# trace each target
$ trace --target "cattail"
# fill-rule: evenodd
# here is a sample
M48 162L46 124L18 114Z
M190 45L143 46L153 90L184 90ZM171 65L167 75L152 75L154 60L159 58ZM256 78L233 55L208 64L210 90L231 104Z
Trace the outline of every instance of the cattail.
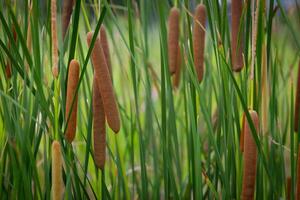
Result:
M72 12L74 1L75 0L65 0L63 1L62 20L62 35L64 39L65 37L65 35L67 31L69 25Z
M232 65L233 70L237 72L242 70L243 66L243 62L242 47L243 49L242 40L242 30L239 35L239 27L242 17L242 0L232 0L231 3L231 7L232 17L231 15L232 21L231 41L232 55ZM239 36L240 34L240 38Z
M64 185L63 187L62 170L62 162L61 147L59 142L57 141L53 141L52 146L52 199L54 200L58 200L62 199L63 189Z
M180 79L181 71L181 54L180 47L178 47L178 53L176 67L175 75L173 80L173 84L174 88L178 88Z
M196 72L197 73L198 81L201 82L203 78L204 68L204 58L205 38L205 31L206 13L206 9L205 5L201 4L199 4L196 8L194 18L193 41L194 63Z
M112 70L110 56L109 46L107 36L105 27L102 25L100 29L100 36L101 44L105 58L106 62L107 65L111 76L112 78Z
M103 104L106 117L108 124L112 130L116 133L119 132L120 128L120 122L119 113L114 93L111 79L108 68L106 63L104 54L99 37L97 37L92 53L91 57L94 68L94 71L99 89L101 94ZM87 35L87 41L90 46L91 42L93 36L93 32L89 32Z
M58 77L59 70L58 72L58 46L57 35L56 18L56 0L51 0L51 27L52 45L52 62L53 66L52 69L52 73L55 79L56 78Z
M66 138L70 144L73 140L75 136L76 130L77 110L77 95L75 96L76 89L78 85L79 77L79 64L76 60L72 60L70 63L69 68L69 72L67 86L66 108L66 117L68 124L67 122L66 134ZM74 99L74 103L72 108L73 99Z
M175 7L173 7L170 11L168 22L169 31L168 34L168 48L169 66L169 70L171 74L171 75L175 73L176 69L177 58L176 58L178 54L179 40L179 9Z
M100 168L102 169L104 168L106 153L106 135L105 118L105 114L104 110L101 96L100 91L98 87L98 85L94 75L93 84L93 127L94 147L94 155L95 165Z
M240 135L240 149L243 154L244 151L244 138L245 124L245 113L243 113L242 120L242 127Z
M289 200L291 199L291 177L289 177L291 176L287 177L286 182L287 182L286 191L286 199Z
M255 185L256 175L256 170L257 152L256 145L253 137L251 133L251 131L248 120L246 122L245 120L244 139L244 162L243 177L242 196L241 200L253 200L254 198ZM256 111L250 110L249 112L255 128L257 132L259 129L259 119L257 114Z
M297 87L296 95L295 104L294 122L294 131L297 132L298 132L299 115L300 103L300 63L299 61L298 72Z
M259 2L260 1L256 0L256 7L255 12L253 11L252 20L253 20L252 37L252 49L251 66L250 79L252 79L253 81L254 75L254 69L256 53L256 49L257 35L258 17L259 11ZM255 1L251 1L253 2L253 8L254 10L255 5Z

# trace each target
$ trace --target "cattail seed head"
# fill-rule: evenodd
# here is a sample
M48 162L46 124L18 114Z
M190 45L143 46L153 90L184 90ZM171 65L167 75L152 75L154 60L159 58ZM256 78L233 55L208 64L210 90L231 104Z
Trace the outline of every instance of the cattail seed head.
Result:
M173 86L176 90L178 87L180 82L181 68L181 54L180 47L178 47L178 53L177 57L176 68L175 75L173 81Z
M77 94L75 97L76 90L78 85L79 77L79 63L75 60L70 61L67 86L66 108L66 120L67 124L66 131L65 135L67 140L71 143L75 137L77 120L77 103L78 99ZM74 103L72 108L73 99L74 99Z
M258 16L259 12L259 2L260 1L256 0L256 8L254 12L253 10L253 15L252 19L253 23L252 28L252 44L251 51L252 49L251 58L251 64L250 79L253 80L254 78L254 69L256 53L256 49L257 35ZM252 1L253 5L253 9L254 9L255 3L255 1Z
M232 69L237 72L242 70L243 66L243 58L242 51L243 47L242 38L242 30L239 34L240 23L242 18L242 1L244 0L232 0L231 3L231 18L232 24L231 39L231 43L232 53L231 51L232 57Z
M203 78L204 68L204 58L205 38L205 31L206 13L206 9L205 5L201 4L199 4L196 8L194 18L193 40L194 63L196 72L197 73L198 81L201 82Z
M62 34L64 39L65 37L65 35L67 31L69 25L72 12L74 1L75 0L65 0L63 1L62 20Z
M119 132L120 128L120 123L119 112L113 89L112 83L108 68L106 63L104 54L99 37L97 37L91 56L92 63L94 67L94 72L98 86L100 90L101 95L105 113L108 124L112 130L116 133ZM93 32L89 32L87 35L87 41L89 45L90 46L93 35Z
M52 146L52 199L54 200L58 200L62 199L63 189L64 188L62 176L62 162L61 147L59 142L57 141L53 141Z
M297 85L296 94L295 104L294 121L294 131L297 132L298 132L299 115L300 103L300 62L299 60L298 71Z
M112 77L112 69L110 57L110 54L108 41L105 27L102 25L100 29L100 36L101 44L103 51L103 52L105 56L106 63L110 73L111 77Z
M241 200L253 200L254 196L255 187L256 175L256 170L257 152L256 145L253 137L251 131L250 126L248 120L245 120L244 139L244 158L243 177L242 196ZM251 110L249 111L251 119L257 132L259 131L259 119L257 114L256 111Z
M56 78L58 77L59 70L58 69L58 44L57 37L56 12L56 0L51 0L51 27L52 45L52 62L53 66L52 69L52 73L55 79Z
M168 32L168 50L169 66L169 70L171 74L171 75L175 73L176 69L177 58L176 58L178 54L179 40L179 18L180 16L179 9L175 7L173 7L170 11L168 22L169 31Z
M104 110L101 96L96 79L94 76L93 83L93 128L94 148L94 155L95 165L100 168L103 169L105 164L106 150L106 135L105 118L105 114Z

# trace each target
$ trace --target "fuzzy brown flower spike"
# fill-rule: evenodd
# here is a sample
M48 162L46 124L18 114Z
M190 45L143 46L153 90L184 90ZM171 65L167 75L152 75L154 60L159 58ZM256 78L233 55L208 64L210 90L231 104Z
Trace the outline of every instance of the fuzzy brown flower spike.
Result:
M106 133L105 120L105 116L102 99L101 96L96 80L94 76L93 83L93 128L94 148L94 155L95 165L101 169L103 169L105 164L106 150Z
M243 67L243 58L242 51L243 47L242 38L242 31L240 34L239 31L240 24L242 17L242 1L244 0L232 0L231 3L231 9L232 14L231 18L232 22L231 41L231 46L232 50L231 55L232 53L232 69L237 72L241 71Z
M112 77L112 69L110 57L110 53L108 41L105 27L102 25L100 29L100 37L101 43L105 57L106 63L110 73L111 77Z
M94 67L94 73L96 78L97 84L101 94L103 104L106 117L108 124L112 130L116 133L119 132L120 128L120 122L119 111L117 105L116 99L114 93L111 79L109 71L106 62L104 53L101 44L100 39L101 38L97 37L94 47L92 51L91 59ZM93 32L89 32L87 35L87 41L89 45L90 46L93 35Z
M205 31L206 13L206 9L205 5L201 4L199 4L196 8L195 12L194 21L193 40L194 61L195 68L199 82L201 82L203 78L204 68L204 58L205 38Z
M75 137L77 120L77 94L75 97L75 93L78 85L79 77L79 64L76 60L72 60L70 63L69 67L67 91L66 106L66 116L65 116L68 123L67 122L66 135L66 139L71 143ZM73 99L74 99L74 103L72 108Z
M64 188L62 176L62 162L61 147L59 142L57 141L53 141L52 146L52 199L55 200L61 200L62 198L63 188Z
M59 70L58 67L58 47L57 30L57 25L56 10L57 6L56 4L56 0L51 0L51 27L52 45L52 65L53 63L52 69L52 73L55 79L56 78L58 77Z
M179 41L179 15L180 17L179 9L175 7L173 7L170 11L168 22L168 28L169 26L168 35L168 50L169 66L169 70L172 76L175 73L176 69L177 57L178 53Z
M69 25L72 12L73 7L75 0L63 0L62 21L62 30L63 38L65 38L65 35L67 31Z
M253 137L251 131L248 120L245 120L244 139L244 158L243 177L242 196L241 200L253 200L254 198L255 187L256 175L256 170L257 152L256 145ZM257 133L259 130L259 119L257 114L256 111L250 110L249 112L255 128Z

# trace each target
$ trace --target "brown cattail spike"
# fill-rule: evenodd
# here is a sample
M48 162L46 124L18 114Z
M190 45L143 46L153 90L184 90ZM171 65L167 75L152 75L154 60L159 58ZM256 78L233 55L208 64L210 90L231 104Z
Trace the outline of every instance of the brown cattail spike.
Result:
M102 25L100 29L100 37L101 43L105 57L106 61L106 63L108 67L111 77L112 77L112 69L110 57L110 54L108 41L105 27Z
M242 1L244 0L232 0L231 5L231 9L232 15L231 13L232 22L231 41L231 46L232 50L231 55L232 53L232 69L237 72L242 70L243 66L243 58L242 51L243 47L242 38L242 31L240 31L240 24L242 17Z
M99 37L97 37L92 53L91 57L98 86L99 87L103 103L105 113L108 124L112 130L116 133L119 132L120 128L120 123L119 112L113 89L112 83L108 68L106 63L104 54ZM89 32L87 35L87 41L89 45L90 46L93 35L93 32Z
M56 19L56 0L51 0L51 27L52 45L52 65L53 63L52 72L53 75L56 79L58 76L58 45L57 36Z
M62 199L63 189L64 185L63 187L62 170L62 164L61 147L59 142L57 141L53 141L52 146L52 199L55 200L60 200Z
M76 130L77 110L77 94L75 97L75 93L78 85L79 77L79 64L76 60L72 60L70 63L69 67L68 80L67 90L66 105L66 116L65 116L67 124L66 133L66 138L70 144L73 140L75 136ZM74 103L72 108L73 99L74 99Z
M178 54L179 40L179 15L180 17L179 9L175 7L173 7L170 11L168 22L169 31L168 32L168 48L169 66L169 70L171 74L171 75L175 73L176 69L177 58L176 58Z
M299 61L298 70L297 87L296 95L295 104L294 122L294 131L297 132L298 132L299 117L300 101L300 63Z
M195 12L194 21L193 40L193 41L194 63L196 72L197 73L198 81L201 82L203 78L204 68L204 58L205 38L205 31L206 13L206 9L205 5L201 4L199 4L196 8Z
M106 135L105 118L105 114L102 101L101 95L95 78L94 76L93 83L93 128L94 148L94 155L95 165L100 168L103 169L105 164L106 150Z
M175 89L177 89L179 85L181 72L181 54L180 47L178 47L178 53L176 66L176 70L175 75L173 81L173 85Z
M64 0L63 3L62 20L62 30L63 38L65 38L65 35L67 31L69 25L72 12L74 1L75 0Z
M244 158L243 177L242 196L241 200L253 200L254 198L255 185L256 177L256 170L257 152L256 145L253 137L251 131L248 120L245 120L244 139ZM250 116L257 133L259 130L259 119L257 114L256 111L249 110Z

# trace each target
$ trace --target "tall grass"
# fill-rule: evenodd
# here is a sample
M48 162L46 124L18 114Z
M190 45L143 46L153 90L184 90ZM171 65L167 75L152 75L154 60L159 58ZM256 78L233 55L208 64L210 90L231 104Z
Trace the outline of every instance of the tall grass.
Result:
M251 1L234 1L242 4L229 5L230 1L204 0L153 0L121 0L119 5L115 1L77 0L65 7L57 0L34 1L0 1L0 197L4 199L50 199L56 197L51 192L59 188L66 199L241 199L243 192L244 169L249 163L246 158L246 143L240 143L251 137L252 148L257 152L256 164L251 162L256 171L251 191L255 199L275 199L296 198L298 193L299 161L298 134L295 128L299 127L298 94L296 90L300 44L298 16L299 8L297 3L289 10L284 7L285 1L281 0L257 1L253 6ZM70 80L73 76L72 66L73 59L78 60L78 82L68 89ZM196 15L200 23L194 20L198 4L206 6L206 18ZM76 130L76 135L72 143L67 142L65 135L69 127ZM172 27L169 16L170 10L174 10L176 24ZM11 78L7 78L5 68L9 61L11 68ZM249 110L256 110L260 125L259 129L253 115ZM198 66L206 68L199 83ZM59 67L59 73L52 77L52 67ZM193 49L205 47L204 51L199 54ZM69 118L77 107L77 117ZM58 153L61 157L61 163L56 160ZM58 182L64 188L56 187Z

